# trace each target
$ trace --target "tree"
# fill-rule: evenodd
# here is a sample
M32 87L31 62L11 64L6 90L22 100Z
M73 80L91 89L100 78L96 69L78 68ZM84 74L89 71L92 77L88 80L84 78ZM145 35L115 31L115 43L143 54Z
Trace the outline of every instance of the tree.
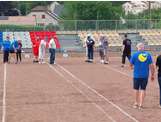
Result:
M115 19L119 19L122 14L123 14L122 10L121 3L119 5L119 1L117 5L114 5L112 2L108 1L99 1L91 2L93 1L87 2L82 1L78 2L78 1L76 2L64 2L64 10L62 14L62 17L66 19L72 19L89 20L94 20L98 19L99 20Z

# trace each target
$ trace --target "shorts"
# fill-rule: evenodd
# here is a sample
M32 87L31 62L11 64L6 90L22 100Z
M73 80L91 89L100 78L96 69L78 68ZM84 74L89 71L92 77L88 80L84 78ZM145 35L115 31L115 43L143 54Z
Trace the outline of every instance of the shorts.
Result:
M100 57L104 57L104 50L100 49L99 51Z
M10 53L15 53L15 51L14 50L10 50Z
M134 78L133 81L133 88L136 90L146 90L146 87L148 82L148 78Z

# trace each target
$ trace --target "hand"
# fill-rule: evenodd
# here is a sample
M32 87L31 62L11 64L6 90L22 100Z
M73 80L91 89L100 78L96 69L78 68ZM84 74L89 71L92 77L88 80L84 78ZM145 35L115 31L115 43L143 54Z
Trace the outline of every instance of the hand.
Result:
M155 77L154 79L154 75L151 75L151 81L154 81Z

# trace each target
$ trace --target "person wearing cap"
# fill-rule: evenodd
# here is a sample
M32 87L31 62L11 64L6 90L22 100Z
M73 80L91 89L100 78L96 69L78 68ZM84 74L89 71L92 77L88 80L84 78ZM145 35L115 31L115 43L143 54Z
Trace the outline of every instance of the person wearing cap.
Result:
M93 62L94 48L95 41L94 40L91 36L92 35L88 35L86 40L87 50L87 55L88 59L85 61L88 62L92 63Z
M3 54L3 63L8 63L9 61L9 55L10 47L11 43L9 39L9 35L8 37L7 35L6 40L4 40L2 44Z
M145 99L146 87L148 82L149 74L149 69L151 72L151 81L155 80L154 79L154 73L155 71L152 59L152 57L149 52L144 51L144 44L142 43L138 43L137 46L138 51L132 55L131 59L130 60L130 65L132 70L133 68L133 87L135 94L135 101L133 106L134 108L138 108L141 109L143 105L144 97Z
M131 56L131 44L132 44L131 40L127 38L127 34L124 35L125 39L123 40L122 53L122 63L121 67L124 67L126 59L127 56L128 60L130 60Z

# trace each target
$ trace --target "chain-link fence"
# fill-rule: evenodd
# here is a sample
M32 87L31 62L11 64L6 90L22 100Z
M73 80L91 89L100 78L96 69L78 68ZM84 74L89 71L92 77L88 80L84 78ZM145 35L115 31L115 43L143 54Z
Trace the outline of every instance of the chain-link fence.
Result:
M145 29L161 29L161 20L148 20L136 19L134 20L59 20L56 24L55 22L47 24L43 24L43 22L40 23L43 25L41 25L38 23L35 24L37 25L19 25L19 23L13 25L12 23L7 25L2 23L0 23L0 31L40 31L44 30L53 31L79 31L83 30L85 31L89 30L93 31L106 30L123 30L130 29L134 30Z
M70 31L71 29L71 31L86 30L117 30L132 29L136 29L134 30L141 29L160 29L161 27L161 20L143 20L137 19L139 20L69 20L59 21L58 28L60 30L66 31Z

